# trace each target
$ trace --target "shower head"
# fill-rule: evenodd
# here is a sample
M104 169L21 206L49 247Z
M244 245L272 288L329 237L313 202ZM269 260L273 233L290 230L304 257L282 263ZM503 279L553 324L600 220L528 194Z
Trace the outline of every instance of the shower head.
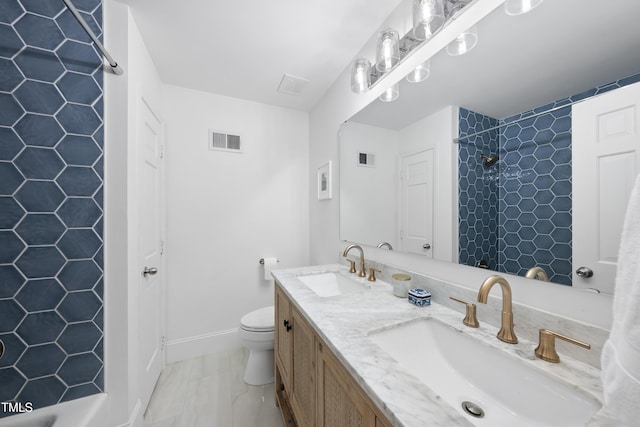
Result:
M481 153L480 158L485 160L484 161L485 166L490 167L494 165L499 159L500 158L496 155L491 155L487 156Z

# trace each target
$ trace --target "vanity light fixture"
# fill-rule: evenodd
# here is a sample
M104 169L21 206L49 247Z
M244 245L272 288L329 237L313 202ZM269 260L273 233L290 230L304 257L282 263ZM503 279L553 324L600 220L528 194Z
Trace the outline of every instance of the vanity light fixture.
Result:
M442 28L445 22L445 9L444 4L445 0L413 0L413 34L415 39L420 40L426 40L430 38L438 31Z
M454 56L459 56L464 54L468 52L474 48L478 42L478 38L477 25L473 25L468 29L460 34L457 38L447 45L446 50L449 55Z
M406 76L406 80L413 83L421 82L425 80L429 77L430 73L430 61L428 60L418 66Z
M380 72L389 72L400 60L399 37L398 32L391 28L385 28L379 32L377 37L376 52L376 69Z
M519 15L524 14L529 12L542 3L543 0L506 0L504 4L505 12L509 15Z
M355 93L364 93L402 60L408 56L417 47L430 38L443 27L448 20L454 19L458 12L467 6L473 0L412 0L413 14L413 28L400 39L398 32L391 28L385 28L378 33L376 43L376 58L373 64L364 58L359 58L354 61L351 67L351 90ZM477 42L477 28L473 26L462 34L446 48L451 55L460 55L472 49ZM419 82L425 80L430 75L430 65L428 60L418 66L405 78L410 82ZM397 84L385 91L379 98L388 103L398 98L399 92Z
M385 90L382 95L379 96L379 99L384 102L391 102L395 100L399 97L399 84L397 83Z
M371 65L368 59L364 58L356 59L352 65L351 72L351 88L354 93L362 93L366 92L371 84Z

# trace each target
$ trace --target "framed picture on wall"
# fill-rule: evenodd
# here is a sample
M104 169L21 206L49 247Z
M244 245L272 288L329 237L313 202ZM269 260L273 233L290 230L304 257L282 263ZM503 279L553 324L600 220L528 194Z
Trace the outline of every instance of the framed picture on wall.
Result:
M332 195L331 188L331 160L325 164L319 167L317 173L318 200L331 199Z

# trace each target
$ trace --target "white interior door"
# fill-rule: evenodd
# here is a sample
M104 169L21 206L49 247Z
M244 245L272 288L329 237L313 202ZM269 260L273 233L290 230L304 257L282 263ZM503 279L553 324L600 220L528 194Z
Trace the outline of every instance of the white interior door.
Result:
M429 258L433 258L432 246L433 242L433 208L434 186L434 150L427 150L402 158L402 173L401 182L403 199L402 204L401 238L402 250L405 252L423 255Z
M621 233L628 200L637 174L640 170L640 158L638 151L640 147L640 82L604 94L574 105L572 110L573 130L572 156L573 160L573 286L580 288L593 288L605 293L613 293Z
M140 277L139 286L139 366L142 404L145 409L164 364L164 347L163 343L164 327L164 275L162 257L163 247L163 214L164 204L162 188L162 161L163 139L162 124L145 102L141 98L139 110L138 136L139 152L139 264Z

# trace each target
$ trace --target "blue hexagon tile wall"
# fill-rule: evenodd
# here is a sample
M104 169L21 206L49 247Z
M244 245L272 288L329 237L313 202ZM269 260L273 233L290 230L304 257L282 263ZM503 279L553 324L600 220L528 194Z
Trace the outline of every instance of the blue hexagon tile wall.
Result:
M0 6L0 337L7 350L0 360L0 401L31 402L35 409L103 391L103 342L102 200L103 114L102 61L86 34L61 1L3 0ZM97 34L101 34L102 16L102 0L72 0L85 19ZM0 418L11 415L0 410Z
M491 131L462 141L459 145L459 262L472 266L481 259L487 260L492 270L524 275L530 267L539 266L544 268L552 282L568 285L572 283L571 114L570 106L531 119L515 122L520 119L639 81L640 73L505 119L497 120L461 108L459 115L459 136L465 136L501 124L499 132ZM485 151L499 154L500 162L489 168L483 166L477 155Z

